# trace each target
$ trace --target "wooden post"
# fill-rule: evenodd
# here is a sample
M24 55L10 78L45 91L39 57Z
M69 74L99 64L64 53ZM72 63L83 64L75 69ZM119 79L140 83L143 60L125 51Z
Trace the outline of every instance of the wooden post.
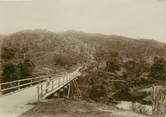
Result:
M152 113L153 117L165 117L166 115L166 87L164 86L153 86L152 91L152 102L153 104L152 109Z
M71 97L70 96L70 84L67 86L69 87L68 90L67 98Z
M18 91L20 88L20 81L18 81Z
M2 94L2 90L1 92L2 87L0 83L0 97Z
M33 80L32 78L30 82L31 82L31 85L29 86L32 86Z
M41 98L43 95L43 85L41 85Z
M41 87L37 86L37 96L38 104L40 101L40 88Z

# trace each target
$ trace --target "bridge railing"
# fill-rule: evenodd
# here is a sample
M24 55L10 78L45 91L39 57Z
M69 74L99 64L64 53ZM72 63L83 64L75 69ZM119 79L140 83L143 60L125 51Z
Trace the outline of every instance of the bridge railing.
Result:
M54 82L57 81L52 79L54 79L62 75L60 74L53 74L49 75L45 75L37 77L31 78L22 79L9 82L0 83L0 95L3 94L3 95L18 91L37 84L42 83L46 81L48 81L48 79L51 79L52 83L56 83ZM58 81L58 85L59 83L58 87L61 83L61 82L65 83L64 82L66 81L67 83L67 80L70 80L66 78L68 77L63 78L65 79L56 79L59 80L60 80L60 81ZM70 72L70 76L75 74L75 72L71 73ZM53 89L55 87L54 84L52 84ZM76 70L77 72L80 68ZM61 81L61 80L64 80L62 81ZM46 82L45 84L47 84ZM49 78L50 77L52 78Z
M39 77L29 78L17 80L9 82L0 83L0 94L6 94L17 91L21 89L23 89L34 85L37 84L41 83L47 80L48 78L48 76L41 76ZM51 75L51 77L56 75L54 74L55 75Z
M53 93L57 91L66 85L71 81L79 76L79 74L77 71L72 73L65 75L67 76L60 77L56 79L53 79L49 81L45 81L47 82L44 84L42 84L37 87L38 97L39 101L41 98L45 98L47 97Z

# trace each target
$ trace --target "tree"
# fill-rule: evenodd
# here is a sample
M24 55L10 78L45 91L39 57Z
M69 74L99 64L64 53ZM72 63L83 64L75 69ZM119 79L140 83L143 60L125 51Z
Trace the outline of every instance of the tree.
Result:
M19 73L19 79L23 79L31 75L35 66L32 62L33 61L29 61L31 60L27 58L25 59L24 59L23 63L19 63L17 66Z
M1 56L2 60L7 61L13 59L15 55L15 50L9 46L10 47L4 47L2 48L2 52Z
M98 98L102 97L106 96L106 90L104 86L105 85L92 85L92 87L90 93L90 98L96 101L98 100L96 99L100 99Z
M5 63L7 64L3 65L3 71L2 75L3 77L2 81L5 82L12 81L17 79L17 70L16 66L12 63Z
M112 51L108 53L106 57L107 58L106 61L106 66L107 64L106 70L110 72L113 72L120 69L120 58L119 53L115 51Z
M149 76L157 80L165 80L166 78L166 60L165 62L164 58L160 57L155 57L154 60L154 62L151 67L150 70Z

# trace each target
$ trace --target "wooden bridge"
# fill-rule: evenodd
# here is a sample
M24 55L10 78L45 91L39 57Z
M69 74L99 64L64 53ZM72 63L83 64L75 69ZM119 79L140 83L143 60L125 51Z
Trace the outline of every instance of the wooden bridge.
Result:
M72 80L74 82L80 75L80 71L79 73L80 67L73 72L64 74L60 76L55 75L55 74L48 76L42 76L34 78L31 78L13 81L11 82L1 83L0 86L1 87L0 91L2 94L0 97L0 117L16 117L33 107L31 104L46 98L51 95L65 87L69 88L68 89L68 94L69 96L70 88L70 84Z

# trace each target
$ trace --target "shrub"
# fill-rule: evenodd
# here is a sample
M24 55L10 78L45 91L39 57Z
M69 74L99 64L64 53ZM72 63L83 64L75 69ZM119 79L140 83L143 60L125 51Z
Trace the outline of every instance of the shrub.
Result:
M24 63L19 63L17 66L17 68L19 72L19 79L22 79L27 77L31 75L35 66L30 60L31 59L26 59L22 62Z
M54 61L55 65L66 66L71 66L76 64L78 60L77 61L76 57L73 56L73 57L69 55L67 55L55 54L54 57Z
M151 77L158 80L165 80L166 78L166 62L163 58L159 57L155 57L154 59L154 63L152 65L150 69L150 74L149 72L150 77Z
M106 90L104 86L102 85L93 85L90 92L90 98L97 101L97 99L101 98L99 97L104 97L106 94Z
M17 79L17 69L16 65L15 65L12 63L5 63L7 64L3 65L3 74L2 72L3 79L2 80L3 82L12 81L16 79Z
M2 50L1 58L5 61L13 59L13 58L15 55L15 50L13 48L9 47L3 47Z

